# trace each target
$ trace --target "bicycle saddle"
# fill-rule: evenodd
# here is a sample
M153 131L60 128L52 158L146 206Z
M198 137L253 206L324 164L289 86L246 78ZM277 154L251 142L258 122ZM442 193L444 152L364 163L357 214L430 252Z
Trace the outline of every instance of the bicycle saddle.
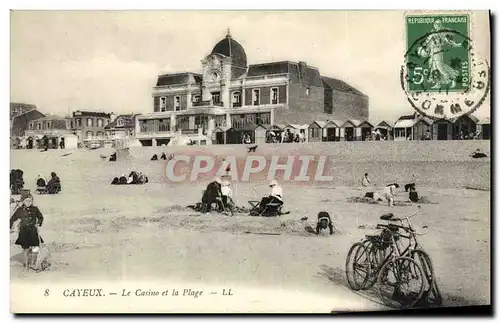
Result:
M380 217L381 220L387 220L389 221L393 219L394 215L393 213L389 213L385 214L381 216Z

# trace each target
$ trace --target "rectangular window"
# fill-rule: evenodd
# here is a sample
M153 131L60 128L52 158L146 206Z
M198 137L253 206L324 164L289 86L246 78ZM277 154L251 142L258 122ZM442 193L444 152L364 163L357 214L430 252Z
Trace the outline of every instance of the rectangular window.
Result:
M276 104L280 103L278 101L279 95L278 88L271 88L271 104Z
M311 128L311 137L314 138L319 138L321 133L321 129L317 128Z
M208 126L208 116L204 115L197 115L199 116L195 116L195 129L202 128L204 133Z
M87 131L86 134L86 138L88 139L92 139L92 131Z
M160 100L160 112L165 112L166 110L166 97L161 97Z
M39 121L37 124L37 130L41 130L41 124Z
M30 123L29 126L29 130L33 130L33 123Z
M256 124L261 125L261 124L265 125L269 125L271 124L270 120L271 118L271 114L269 113L261 113L257 114Z
M310 87L306 88L306 95L309 96L310 94L310 88L308 88Z
M161 132L169 132L170 130L170 119L160 119L159 122L159 126L158 131Z
M256 106L260 105L260 90L258 89L253 89L252 92L252 105Z
M77 119L76 120L77 127L81 127L82 123L81 125L81 119L79 118Z
M98 119L97 121L98 127L103 127L103 120L102 119Z
M201 96L199 95L194 95L192 99L192 102L195 103L201 102Z
M174 111L180 111L181 109L181 107L180 96L175 96L174 99Z
M220 97L220 92L214 92L210 95L212 95L212 100L214 104L219 103L221 102Z
M87 118L87 127L92 127L93 125L93 119L91 118Z
M232 107L241 107L241 93L239 92L233 92L232 99Z
M222 127L226 126L226 116L224 115L218 115L220 116L215 116L215 127Z

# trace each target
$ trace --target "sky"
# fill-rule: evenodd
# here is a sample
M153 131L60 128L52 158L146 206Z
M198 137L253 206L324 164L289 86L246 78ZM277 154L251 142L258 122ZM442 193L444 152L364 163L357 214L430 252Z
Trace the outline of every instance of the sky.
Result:
M102 111L120 113L148 113L153 111L151 91L159 74L189 71L201 73L201 60L210 53L214 45L225 36L229 27L233 38L244 47L250 65L281 60L302 61L319 68L321 74L343 80L369 96L370 121L395 120L401 115L414 112L400 86L399 73L404 60L405 42L404 12L400 11L274 11L49 11L12 11L11 16L11 102L34 103L42 113L64 115L77 110ZM472 37L481 55L489 60L489 28L487 16L473 16ZM490 103L485 103L475 114L482 117L490 115Z

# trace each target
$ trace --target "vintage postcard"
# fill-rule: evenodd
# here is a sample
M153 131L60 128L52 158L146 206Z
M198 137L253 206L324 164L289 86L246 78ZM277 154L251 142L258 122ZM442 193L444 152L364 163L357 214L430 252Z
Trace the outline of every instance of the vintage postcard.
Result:
M491 144L490 98L491 86L490 12L484 11L11 11L11 96L10 109L10 251L11 313L339 313L472 306L478 311L491 308Z

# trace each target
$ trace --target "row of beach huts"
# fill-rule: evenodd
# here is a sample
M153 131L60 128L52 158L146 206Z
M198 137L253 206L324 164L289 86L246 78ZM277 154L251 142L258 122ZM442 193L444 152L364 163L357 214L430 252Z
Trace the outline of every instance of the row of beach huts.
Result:
M296 135L300 134L301 142L371 141L396 140L456 140L479 139L486 140L490 139L491 133L490 118L481 120L472 115L464 115L452 122L446 119L434 120L415 114L402 116L394 123L387 121L382 121L375 125L366 120L349 119L345 120L330 120L322 121L316 120L309 124L284 124L266 125L248 124L243 127L237 128L218 127L214 129L211 140L213 144L230 144L251 143L260 144L274 142L284 142L282 132L290 132Z

